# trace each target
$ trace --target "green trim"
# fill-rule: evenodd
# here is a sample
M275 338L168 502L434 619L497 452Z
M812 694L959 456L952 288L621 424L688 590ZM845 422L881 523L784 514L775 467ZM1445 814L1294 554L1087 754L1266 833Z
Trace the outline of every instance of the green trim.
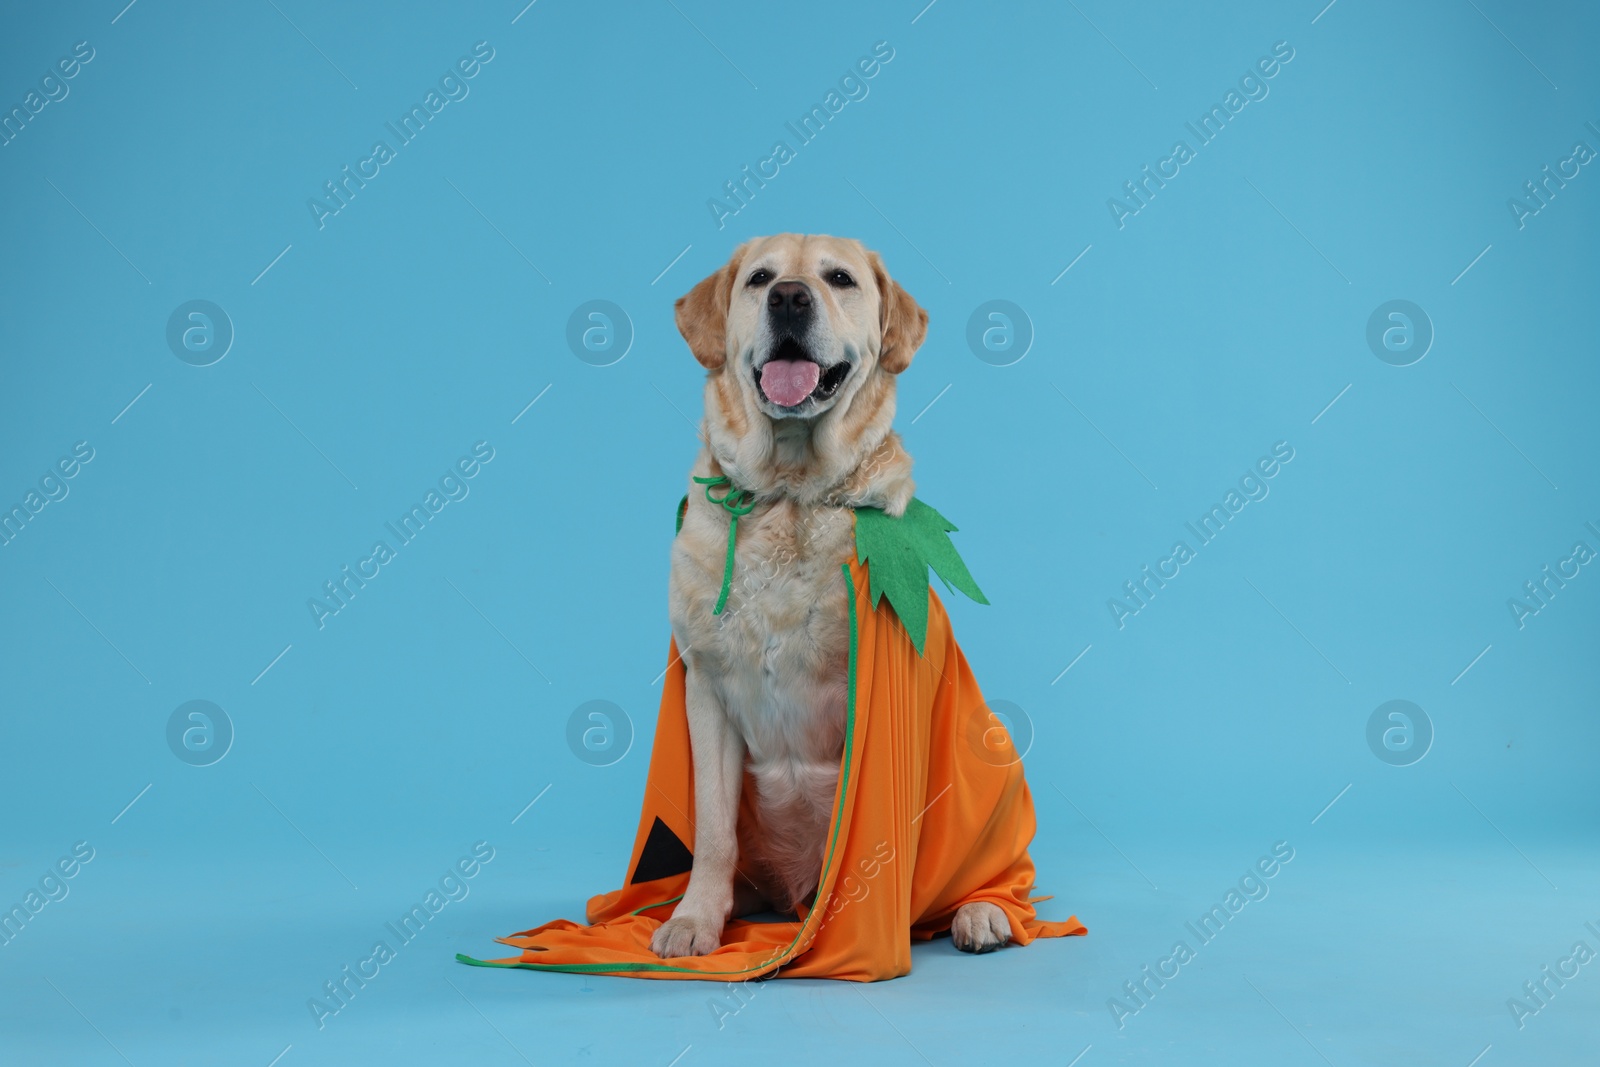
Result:
M664 965L642 964L608 964L604 963L557 965L548 964L508 963L476 959L459 952L456 956L457 961L467 965L508 969L529 969L575 973L613 973L627 971L673 971L699 973L691 969Z
M741 516L749 514L755 507L755 496L752 491L735 488L730 477L724 475L712 477L692 476L692 481L705 487L704 493L707 501L726 510L730 514L728 540L724 572L718 600L714 606L713 615L718 617L723 611L730 592L735 559L735 544L738 520ZM727 490L721 498L712 496L712 489L725 486Z
M901 518L891 517L879 508L856 508L855 539L859 561L868 565L870 600L875 609L885 595L911 639L919 656L924 653L931 591L928 574L930 566L948 588L958 589L979 604L989 604L947 534L958 529L932 507L913 497Z
M823 914L824 908L813 906L788 947L763 964L734 971L713 971L662 964L633 963L547 964L521 962L503 963L481 960L459 953L455 957L457 962L474 966L582 973L666 972L691 974L729 976L765 972L786 963L813 918ZM858 617L856 607L857 592L847 564L840 566L847 587L850 624L846 737L842 763L840 796L842 800L849 788L852 768L856 717L859 639ZM825 883L834 863L843 819L843 803L836 807L833 828L821 881Z
M646 905L637 909L630 913L630 915L637 915L644 911L674 903L682 899L682 894L669 899L652 904Z
M675 534L681 531L688 503L688 497L686 494L680 501L676 511L676 517Z

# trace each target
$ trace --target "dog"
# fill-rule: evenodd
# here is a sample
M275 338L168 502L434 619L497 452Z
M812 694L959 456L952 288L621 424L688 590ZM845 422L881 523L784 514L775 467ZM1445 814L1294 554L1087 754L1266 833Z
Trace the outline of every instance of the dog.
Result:
M873 506L898 519L913 498L912 461L894 430L895 384L926 336L928 314L887 272L880 257L855 240L816 235L782 234L748 241L720 268L675 303L676 323L696 360L706 369L702 442L670 564L670 627L684 663L696 817L689 883L670 918L654 932L650 949L662 958L702 955L718 949L729 916L796 911L816 892L845 740L850 623L840 568L854 550L851 508ZM964 952L986 952L1008 943L1012 932L1004 912L991 902L963 904L952 919L952 940ZM728 511L744 505L732 551ZM714 501L708 483L738 497L725 506ZM733 554L731 581L724 581L729 552ZM747 778L755 795L741 796Z

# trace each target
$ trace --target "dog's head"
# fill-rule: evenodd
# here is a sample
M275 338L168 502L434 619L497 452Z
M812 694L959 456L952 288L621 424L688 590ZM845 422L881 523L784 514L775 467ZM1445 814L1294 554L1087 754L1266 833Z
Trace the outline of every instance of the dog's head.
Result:
M815 420L832 410L845 411L873 378L905 371L926 333L927 313L888 275L878 255L865 249L858 241L819 235L782 234L753 239L737 249L727 265L698 284L676 303L676 322L696 359L714 375L733 380L743 405L773 420Z

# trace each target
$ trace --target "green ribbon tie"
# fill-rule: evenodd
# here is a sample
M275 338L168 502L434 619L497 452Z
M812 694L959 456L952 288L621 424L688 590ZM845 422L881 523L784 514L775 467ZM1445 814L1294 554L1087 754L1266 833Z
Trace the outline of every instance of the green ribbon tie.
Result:
M734 565L736 532L739 518L750 513L755 505L755 494L748 490L739 489L733 485L730 477L725 476L705 477L691 476L694 482L705 486L705 497L712 504L720 506L730 514L728 542L724 573L720 593L713 612L714 616L718 616L723 612L730 591ZM712 489L727 486L727 491L720 497L713 496Z

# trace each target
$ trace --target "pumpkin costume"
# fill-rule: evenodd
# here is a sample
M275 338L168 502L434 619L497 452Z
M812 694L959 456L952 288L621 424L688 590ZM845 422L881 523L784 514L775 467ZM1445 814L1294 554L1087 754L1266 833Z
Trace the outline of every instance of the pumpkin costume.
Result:
M651 978L738 981L778 975L872 981L899 977L911 970L910 943L947 932L957 909L968 902L991 901L1007 915L1014 943L1087 932L1075 918L1052 922L1035 917L1034 867L1026 849L1036 830L1031 795L1010 738L986 705L941 603L928 584L928 567L980 603L987 603L947 537L953 526L928 505L914 499L901 519L867 507L855 510L856 556L840 568L850 607L849 696L841 769L815 902L793 921L729 920L719 948L703 956L661 959L649 948L653 932L671 916L688 883L694 837L693 763L685 706L686 668L672 643L642 808L625 886L589 899L586 925L561 919L497 940L521 951L516 957L484 961L458 954L462 963ZM749 504L731 485L720 499L706 485L707 498L728 508L731 528ZM741 801L741 820L755 787L747 771Z

